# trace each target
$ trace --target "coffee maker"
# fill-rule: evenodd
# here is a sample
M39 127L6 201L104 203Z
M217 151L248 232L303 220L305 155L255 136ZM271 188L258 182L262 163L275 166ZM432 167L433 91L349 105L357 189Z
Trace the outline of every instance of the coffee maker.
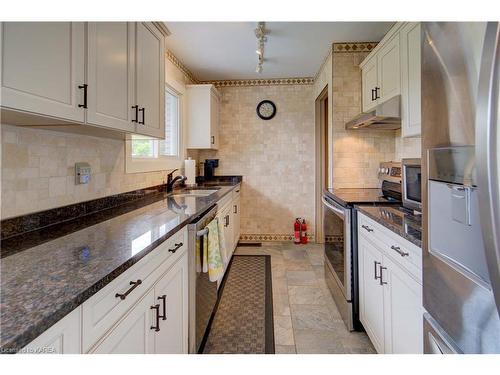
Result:
M215 174L215 168L217 168L219 163L219 159L206 159L204 165L204 180L207 181L212 180Z

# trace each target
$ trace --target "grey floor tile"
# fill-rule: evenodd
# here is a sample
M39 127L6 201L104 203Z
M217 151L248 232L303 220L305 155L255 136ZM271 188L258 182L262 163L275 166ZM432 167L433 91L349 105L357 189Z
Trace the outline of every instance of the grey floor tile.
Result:
M290 316L291 315L289 302L288 293L277 293L273 291L273 313L276 315L286 316Z
M294 345L294 335L292 327L292 322L290 316L280 316L274 315L274 324L275 344L280 345Z
M307 261L308 256L305 250L299 249L292 249L288 250L284 250L282 251L283 257L287 260L298 260Z
M295 345L275 345L275 354L296 354L296 350Z
M296 285L318 285L317 280L314 271L306 270L308 271L300 270L286 270L286 276L289 286Z
M293 325L294 329L299 330L339 330L340 326L342 323L334 321L333 316L329 309L324 305L304 305L290 304Z
M320 305L325 304L325 299L324 295L322 291L319 287L313 286L289 286L288 291L290 304L299 304Z
M334 331L316 330L295 330L296 346L297 354L343 354L345 350Z
M293 260L285 259L284 262L284 266L287 270L294 271L312 271L313 269L311 264L308 258L307 257L303 260Z

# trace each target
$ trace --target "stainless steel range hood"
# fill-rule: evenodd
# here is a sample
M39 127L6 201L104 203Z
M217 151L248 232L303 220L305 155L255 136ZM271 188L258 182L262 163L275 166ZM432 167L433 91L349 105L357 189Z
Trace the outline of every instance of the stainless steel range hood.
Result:
M381 104L377 105L372 111L359 114L344 125L347 130L359 129L363 129L394 130L401 128L400 104L401 96L397 95Z

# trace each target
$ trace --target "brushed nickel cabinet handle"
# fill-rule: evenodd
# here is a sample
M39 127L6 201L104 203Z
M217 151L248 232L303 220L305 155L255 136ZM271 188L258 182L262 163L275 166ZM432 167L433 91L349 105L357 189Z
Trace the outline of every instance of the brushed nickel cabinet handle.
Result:
M381 264L380 262L374 261L374 280L376 280L380 278L380 276L377 276L377 266Z
M157 298L158 300L162 300L163 304L163 312L161 316L158 317L162 319L162 320L166 320L166 295L162 295Z
M387 267L384 267L380 265L380 277L379 282L380 280L380 285L388 284L386 283L388 282L383 281L383 271L381 270L387 270Z
M130 281L130 285L132 285L132 287L130 288L124 293L123 294L117 293L115 295L116 298L120 298L121 300L125 300L128 295L137 287L142 283L142 280L138 279L137 281Z
M160 320L160 316L159 311L160 305L158 304L155 305L150 307L150 309L152 309L156 310L155 318L156 322L156 326L151 326L150 329L152 329L156 332L160 331L159 320Z
M395 251L402 257L409 256L409 253L407 252L402 251L399 246L395 246L393 245L392 244L391 249Z
M174 248L167 250L170 252L175 253L179 248L183 246L183 244L181 241L180 243L176 243L174 247Z

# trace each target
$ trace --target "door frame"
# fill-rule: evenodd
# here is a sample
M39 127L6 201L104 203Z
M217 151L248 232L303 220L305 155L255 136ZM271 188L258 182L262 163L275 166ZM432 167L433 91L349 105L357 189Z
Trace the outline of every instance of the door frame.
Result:
M315 228L316 226L315 236L316 243L323 243L323 205L322 200L323 188L325 184L324 168L325 166L325 155L324 151L326 146L326 140L323 134L325 122L328 128L328 113L325 113L325 104L328 109L328 95L329 87L327 83L315 100L315 217ZM329 175L329 180L332 178Z

